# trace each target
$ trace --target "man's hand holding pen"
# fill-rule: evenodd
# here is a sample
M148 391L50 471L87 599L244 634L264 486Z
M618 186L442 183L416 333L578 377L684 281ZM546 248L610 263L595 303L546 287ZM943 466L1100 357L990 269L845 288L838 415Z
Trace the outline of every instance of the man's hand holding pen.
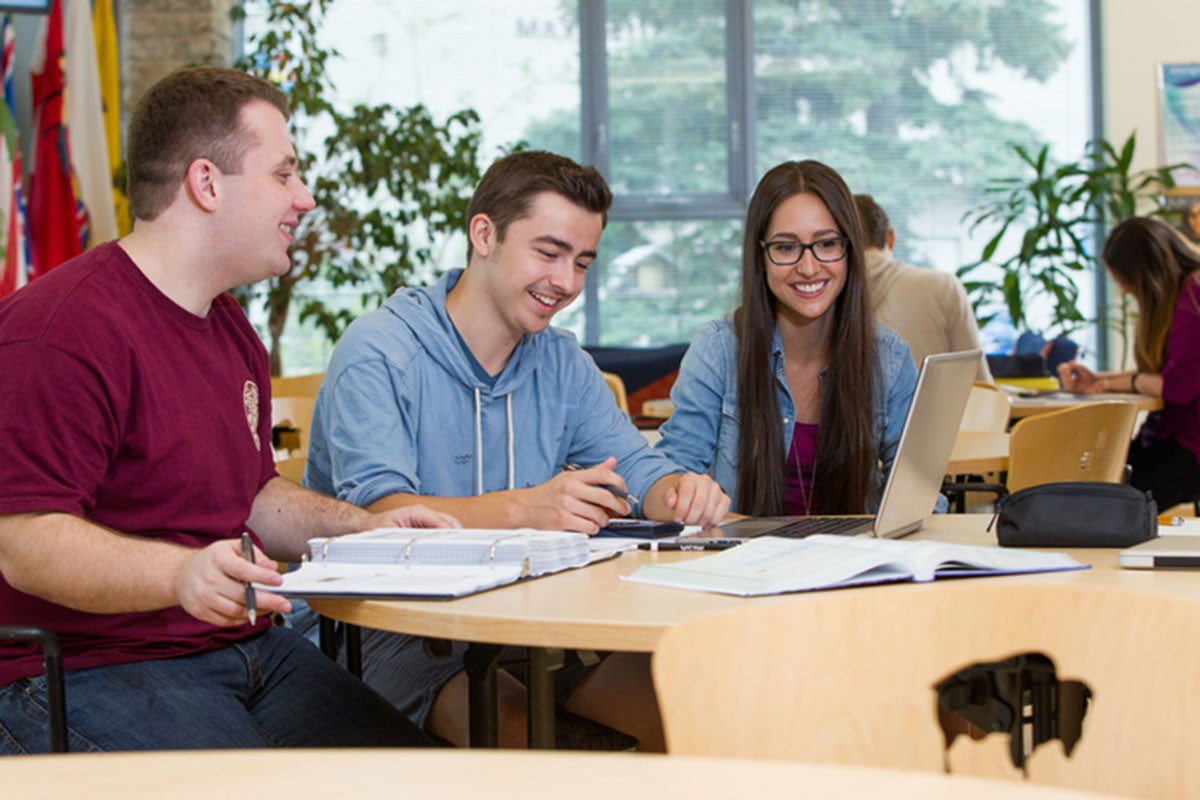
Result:
M253 584L268 586L279 585L282 581L275 561L269 558L256 547L252 547L253 563L244 556L241 541L228 538L193 552L185 561L176 578L176 590L181 605L192 616L218 626L235 626L245 624L248 619L248 590L253 593L257 616L290 612L291 605L287 598L259 589L252 589Z

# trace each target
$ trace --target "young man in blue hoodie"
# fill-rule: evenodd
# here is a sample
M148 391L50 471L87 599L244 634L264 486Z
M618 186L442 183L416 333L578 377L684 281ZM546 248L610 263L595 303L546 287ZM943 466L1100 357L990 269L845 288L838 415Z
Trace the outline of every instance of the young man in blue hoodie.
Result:
M468 268L449 271L430 289L401 289L380 309L355 320L336 347L315 409L305 483L311 488L376 511L419 503L460 518L466 527L497 528L528 527L596 533L610 516L635 515L702 525L720 522L731 502L711 478L685 471L653 450L615 404L599 370L571 334L549 327L553 316L577 298L596 253L612 196L598 171L549 152L521 152L502 158L486 172L468 207ZM459 644L447 658L425 657L420 639L371 631L364 638L364 678L432 733L459 745L467 741L466 684ZM648 656L614 653L598 665L558 679L567 709L635 735L645 749L663 749L662 733L649 675ZM501 681L501 745L521 746L525 738L523 688L507 675ZM634 508L605 487L617 486L642 502ZM587 465L583 470L563 471L567 462Z

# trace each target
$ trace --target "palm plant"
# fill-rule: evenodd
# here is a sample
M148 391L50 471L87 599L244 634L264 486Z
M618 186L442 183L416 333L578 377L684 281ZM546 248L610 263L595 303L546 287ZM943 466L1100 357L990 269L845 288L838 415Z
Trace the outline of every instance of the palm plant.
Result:
M958 270L983 326L999 313L980 313L983 308L995 308L998 300L1018 330L1028 325L1028 305L1042 298L1050 301L1053 327L1063 334L1069 333L1087 321L1078 308L1077 278L1100 269L1096 247L1107 227L1139 213L1157 217L1171 214L1164 205L1163 193L1175 186L1174 172L1190 165L1179 164L1132 171L1137 135L1132 133L1119 149L1103 139L1090 142L1082 159L1059 165L1051 162L1048 145L1033 153L1018 144L1011 147L1027 171L1027 176L992 180L986 189L987 202L963 215L973 230L981 226L999 226L984 246L980 259ZM1003 260L994 260L1014 234L1020 238L1017 248ZM999 279L988 279L987 273L999 270ZM1129 313L1123 304L1119 312Z

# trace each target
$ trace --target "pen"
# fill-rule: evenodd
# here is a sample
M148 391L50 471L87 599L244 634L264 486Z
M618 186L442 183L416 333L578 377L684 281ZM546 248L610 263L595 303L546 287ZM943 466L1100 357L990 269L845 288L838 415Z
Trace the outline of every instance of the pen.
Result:
M255 591L250 583L245 583L245 601L249 623L253 626L256 622L256 608ZM241 542L243 554L247 561L253 564L255 561L252 541L248 532L243 531L241 535Z
M640 502L636 497L621 489L615 486L607 484L603 484L599 487L607 490L615 496L626 501L632 507L637 506ZM576 462L566 462L562 464L563 471L578 471L586 468Z
M1169 526L1180 526L1184 524L1185 518L1181 516L1163 515L1158 515L1158 525Z
M653 551L691 551L724 550L744 543L746 539L706 539L702 540L665 542L653 541L642 542L638 544L639 549Z

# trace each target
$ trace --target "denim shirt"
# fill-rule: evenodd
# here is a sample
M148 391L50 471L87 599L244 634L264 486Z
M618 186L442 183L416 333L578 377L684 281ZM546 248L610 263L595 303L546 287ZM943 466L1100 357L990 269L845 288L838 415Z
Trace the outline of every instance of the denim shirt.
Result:
M737 503L738 418L737 407L737 346L731 316L708 323L695 335L683 360L671 394L676 410L660 430L662 437L656 448L687 471L710 474ZM873 467L867 513L876 512L885 476L892 464L918 378L909 346L893 329L877 323L875 332L881 379L877 382L873 416L873 433L882 470ZM771 355L784 436L784 452L792 439L795 422L795 405L786 381L782 343L776 327Z

